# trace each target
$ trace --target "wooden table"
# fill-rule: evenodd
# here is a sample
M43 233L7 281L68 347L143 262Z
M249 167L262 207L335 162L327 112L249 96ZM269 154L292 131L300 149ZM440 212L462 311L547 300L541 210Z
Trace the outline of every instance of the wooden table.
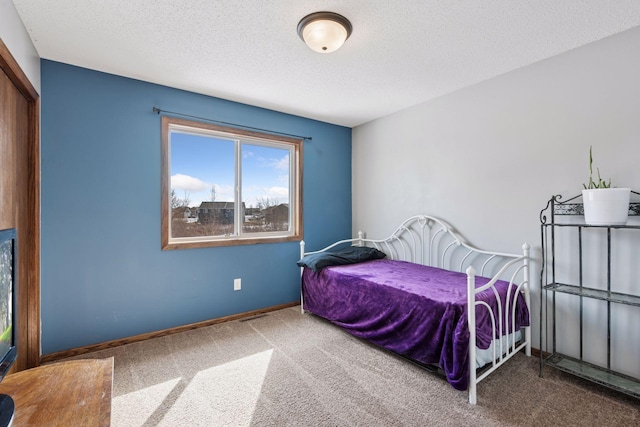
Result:
M8 375L0 384L0 393L11 395L15 403L15 414L12 427L29 426L110 426L113 372L113 358L106 359L87 359L66 361L45 365Z

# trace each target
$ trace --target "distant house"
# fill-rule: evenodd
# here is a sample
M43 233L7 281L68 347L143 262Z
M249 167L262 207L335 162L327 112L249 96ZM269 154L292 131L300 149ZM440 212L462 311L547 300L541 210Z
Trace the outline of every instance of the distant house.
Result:
M172 220L181 220L185 222L191 223L197 221L198 213L198 208L195 207L179 206L172 209Z
M261 210L258 208L252 207L245 209L245 219L249 221L254 220L261 218Z
M196 211L195 210L186 206L180 206L172 209L172 215L173 219L183 219L186 221L193 216L192 210Z
M269 207L262 210L262 214L264 218L265 224L281 224L288 223L289 217L289 208L288 204L280 204L278 205Z
M234 224L234 217L235 207L233 202L213 202L202 202L198 208L197 215L198 213L198 223ZM245 204L242 203L242 210L241 217L244 218Z
M185 210L184 217L186 222L192 223L197 221L198 215L198 208L194 207L189 207Z

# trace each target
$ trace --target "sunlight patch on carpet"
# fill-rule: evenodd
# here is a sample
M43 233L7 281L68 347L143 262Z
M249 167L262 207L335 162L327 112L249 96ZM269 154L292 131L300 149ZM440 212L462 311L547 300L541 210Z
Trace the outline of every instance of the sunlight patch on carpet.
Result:
M152 415L156 409L160 407L165 400L181 381L181 378L176 378L141 389L119 396L113 398L112 409L112 415L115 426L120 414L122 414L125 419L137 426L142 426Z
M208 425L249 425L259 399L263 383L268 370L273 350L268 350L198 372L188 383L176 401L168 410L159 425L194 425L205 420Z

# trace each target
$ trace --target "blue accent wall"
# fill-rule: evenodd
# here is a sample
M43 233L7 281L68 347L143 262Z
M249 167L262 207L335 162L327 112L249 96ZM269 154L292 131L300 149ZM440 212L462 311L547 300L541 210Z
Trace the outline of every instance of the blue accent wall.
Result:
M41 290L42 352L46 354L291 302L299 300L299 244L295 242L165 251L161 251L161 137L160 116L152 111L153 107L216 120L312 137L304 143L303 188L304 237L308 248L317 249L335 240L351 236L351 129L216 98L49 61L42 59L41 134L41 213L42 265ZM233 278L242 278L242 291L233 291Z

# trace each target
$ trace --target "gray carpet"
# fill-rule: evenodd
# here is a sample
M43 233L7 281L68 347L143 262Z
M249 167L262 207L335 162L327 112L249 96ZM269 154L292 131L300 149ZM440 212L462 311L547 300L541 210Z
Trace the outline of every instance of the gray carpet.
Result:
M538 374L538 359L519 354L478 385L478 405L468 405L466 392L456 391L441 377L351 336L325 321L309 314L302 315L296 306L244 321L234 321L85 355L82 358L115 357L115 367L111 426L428 426L435 425L468 426L623 426L640 425L640 401L546 368L542 379Z

